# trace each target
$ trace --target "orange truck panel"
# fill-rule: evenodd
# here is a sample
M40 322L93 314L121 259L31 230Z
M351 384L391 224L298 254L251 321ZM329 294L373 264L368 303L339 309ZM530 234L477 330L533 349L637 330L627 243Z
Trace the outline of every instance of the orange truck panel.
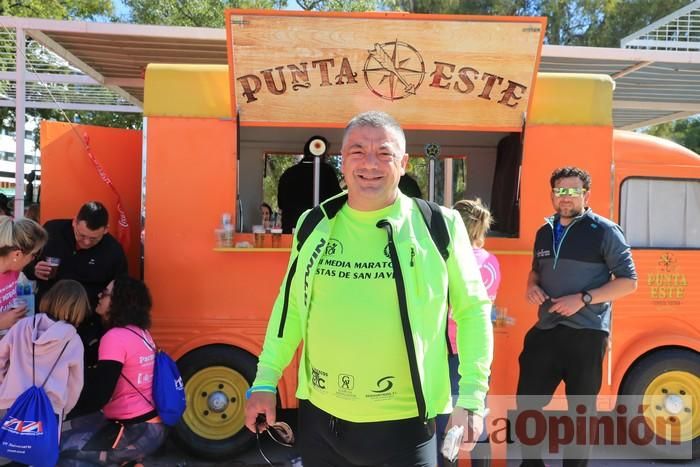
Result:
M130 273L135 276L140 275L140 233L141 177L141 153L142 131L108 128L48 121L41 121L42 176L41 197L41 222L53 219L74 217L84 202L92 200L102 201L110 213L109 232L116 237L118 214L115 194L102 180L87 153L83 137L88 136L90 150L113 184L120 196L129 224L130 246L126 252Z

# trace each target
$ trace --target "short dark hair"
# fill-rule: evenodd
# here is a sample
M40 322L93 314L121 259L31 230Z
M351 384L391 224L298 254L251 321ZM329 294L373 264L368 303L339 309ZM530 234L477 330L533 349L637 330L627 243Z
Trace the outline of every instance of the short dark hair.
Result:
M586 191L590 190L591 184L591 178L590 174L586 171L577 167L563 167L555 170L552 174L550 180L550 185L553 189L557 180L564 178L576 177L580 179L583 183L583 187Z
M107 321L107 328L118 327L125 327L129 325L133 325L143 329L149 329L151 325L151 315L152 301L150 293L145 283L139 280L126 276L119 276L114 281Z
M90 230L95 230L108 226L109 215L107 210L103 204L98 201L91 201L84 204L80 209L76 217L77 222L84 221Z
M399 123L388 113L380 111L368 111L354 116L348 123L344 131L343 140L343 146L346 137L351 130L358 127L365 127L387 129L393 131L398 141L401 151L405 153L406 143L405 134Z

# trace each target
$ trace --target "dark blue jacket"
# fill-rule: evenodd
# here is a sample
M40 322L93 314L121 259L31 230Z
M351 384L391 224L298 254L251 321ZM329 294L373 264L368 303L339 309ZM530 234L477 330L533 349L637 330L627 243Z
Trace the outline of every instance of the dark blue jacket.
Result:
M547 218L545 223L538 231L536 235L532 270L539 275L539 284L548 296L555 298L598 288L610 281L611 277L637 279L630 248L619 225L605 218L597 215L589 208L581 215L573 219L564 232L558 251L554 247L554 226L558 219L558 215ZM569 318L548 311L553 304L550 299L539 306L537 328L549 329L559 324L571 327L610 331L611 302L587 305Z

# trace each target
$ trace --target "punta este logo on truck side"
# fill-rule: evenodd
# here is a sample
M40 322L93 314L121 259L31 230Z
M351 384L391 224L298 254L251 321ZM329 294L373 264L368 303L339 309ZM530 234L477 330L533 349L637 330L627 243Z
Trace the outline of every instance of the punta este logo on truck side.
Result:
M316 87L359 85L363 82L370 91L379 98L392 101L410 98L418 93L428 74L428 87L464 95L475 94L479 98L512 108L517 108L528 87L494 73L459 64L434 60L427 72L425 62L419 51L408 43L396 39L390 42L377 43L369 50L362 69L363 78L359 79L348 57L334 57L277 66L259 71L258 74L248 74L235 78L247 103L257 102L259 93L263 92L263 83L270 94L278 96L297 91Z

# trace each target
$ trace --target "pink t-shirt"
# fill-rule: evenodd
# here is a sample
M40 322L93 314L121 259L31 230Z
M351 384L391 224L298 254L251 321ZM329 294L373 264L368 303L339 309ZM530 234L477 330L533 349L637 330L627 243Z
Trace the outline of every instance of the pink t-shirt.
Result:
M123 363L122 374L118 380L111 400L104 406L103 411L106 418L121 420L129 419L143 415L153 410L152 397L152 384L154 369L155 356L153 340L148 331L143 330L135 326L128 326L128 328L112 328L101 338L99 348L99 360L111 360ZM141 394L124 379L125 376L138 390ZM152 345L150 347L144 339ZM148 398L148 403L144 398Z
M488 295L492 302L495 300L501 280L500 267L497 257L482 248L473 248L474 255L482 277L482 281L486 287ZM457 352L456 337L456 324L450 315L448 322L448 333L453 352Z
M0 274L0 312L2 312L11 309L12 303L16 295L17 280L18 280L20 272L18 271L7 271Z
M489 298L493 301L495 300L501 280L500 267L498 260L495 255L492 254L482 248L474 248L473 251L482 277L482 281L486 287Z

